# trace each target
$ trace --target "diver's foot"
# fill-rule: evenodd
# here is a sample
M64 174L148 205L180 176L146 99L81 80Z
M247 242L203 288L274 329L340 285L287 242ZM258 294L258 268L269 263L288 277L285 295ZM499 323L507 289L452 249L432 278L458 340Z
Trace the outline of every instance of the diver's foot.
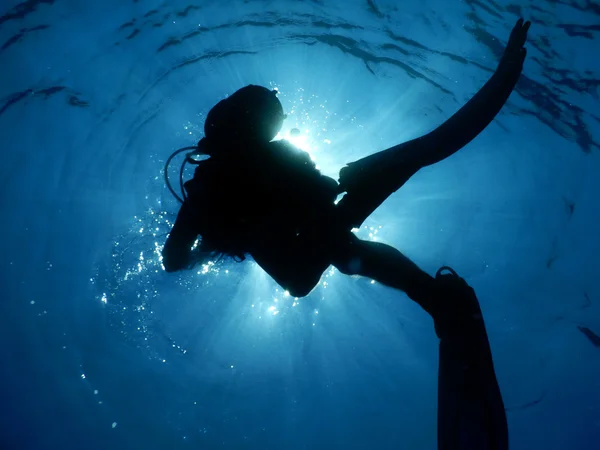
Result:
M452 337L463 337L476 332L481 326L483 321L478 300L473 289L449 267L445 266L437 271L434 283L432 305L429 312L433 316L436 333L440 339Z

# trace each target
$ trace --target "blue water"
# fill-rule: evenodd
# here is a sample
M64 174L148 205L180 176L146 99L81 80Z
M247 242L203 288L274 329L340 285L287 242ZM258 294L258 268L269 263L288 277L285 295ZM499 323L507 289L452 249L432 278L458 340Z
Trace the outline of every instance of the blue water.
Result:
M532 20L525 72L504 110L482 135L453 157L419 173L375 213L357 234L396 246L429 273L448 263L477 290L487 323L498 379L506 404L512 449L600 449L600 351L578 326L600 334L600 290L597 286L600 207L600 131L598 35L600 8L594 0L513 1L493 0L347 1L117 1L3 0L0 6L0 126L2 205L0 277L1 445L2 449L436 449L437 343L430 318L401 293L331 270L311 296L297 300L285 294L254 262L214 264L176 275L163 272L158 255L179 206L163 184L163 165L173 150L198 142L207 110L224 96L249 83L277 87L288 116L281 138L296 126L302 131L296 143L309 151L324 173L334 177L345 163L428 132L455 112L490 77L518 15ZM176 180L178 159L170 175Z

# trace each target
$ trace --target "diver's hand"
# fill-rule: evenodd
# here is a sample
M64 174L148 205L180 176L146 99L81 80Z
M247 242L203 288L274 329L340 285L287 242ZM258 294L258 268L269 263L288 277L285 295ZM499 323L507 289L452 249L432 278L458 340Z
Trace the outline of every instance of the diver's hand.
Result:
M527 39L527 33L532 23L528 21L525 22L521 17L516 23L512 31L506 48L498 69L502 71L516 72L520 73L522 70L527 51L524 46Z

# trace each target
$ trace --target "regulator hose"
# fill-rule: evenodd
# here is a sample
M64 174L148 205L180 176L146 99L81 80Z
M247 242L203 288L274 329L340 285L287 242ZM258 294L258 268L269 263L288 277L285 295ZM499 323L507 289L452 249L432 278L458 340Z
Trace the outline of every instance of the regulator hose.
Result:
M170 155L165 164L164 172L165 182L170 192L182 205L187 198L184 187L183 178L184 171L186 163L195 164L199 163L192 157L202 154L198 146L189 146L177 150ZM179 173L179 186L181 191L182 197L181 197L176 193L171 184L168 175L168 169L170 164L174 157L185 151L189 151L181 165Z

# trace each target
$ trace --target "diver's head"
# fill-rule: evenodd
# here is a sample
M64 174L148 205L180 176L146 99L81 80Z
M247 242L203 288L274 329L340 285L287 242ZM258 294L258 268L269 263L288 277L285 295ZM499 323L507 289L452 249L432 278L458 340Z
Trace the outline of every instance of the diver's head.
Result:
M213 107L206 118L205 125L205 135L208 139L220 141L243 141L248 140L268 142L274 138L282 127L285 117L282 106L277 97L277 91L254 85L249 85L239 90Z

